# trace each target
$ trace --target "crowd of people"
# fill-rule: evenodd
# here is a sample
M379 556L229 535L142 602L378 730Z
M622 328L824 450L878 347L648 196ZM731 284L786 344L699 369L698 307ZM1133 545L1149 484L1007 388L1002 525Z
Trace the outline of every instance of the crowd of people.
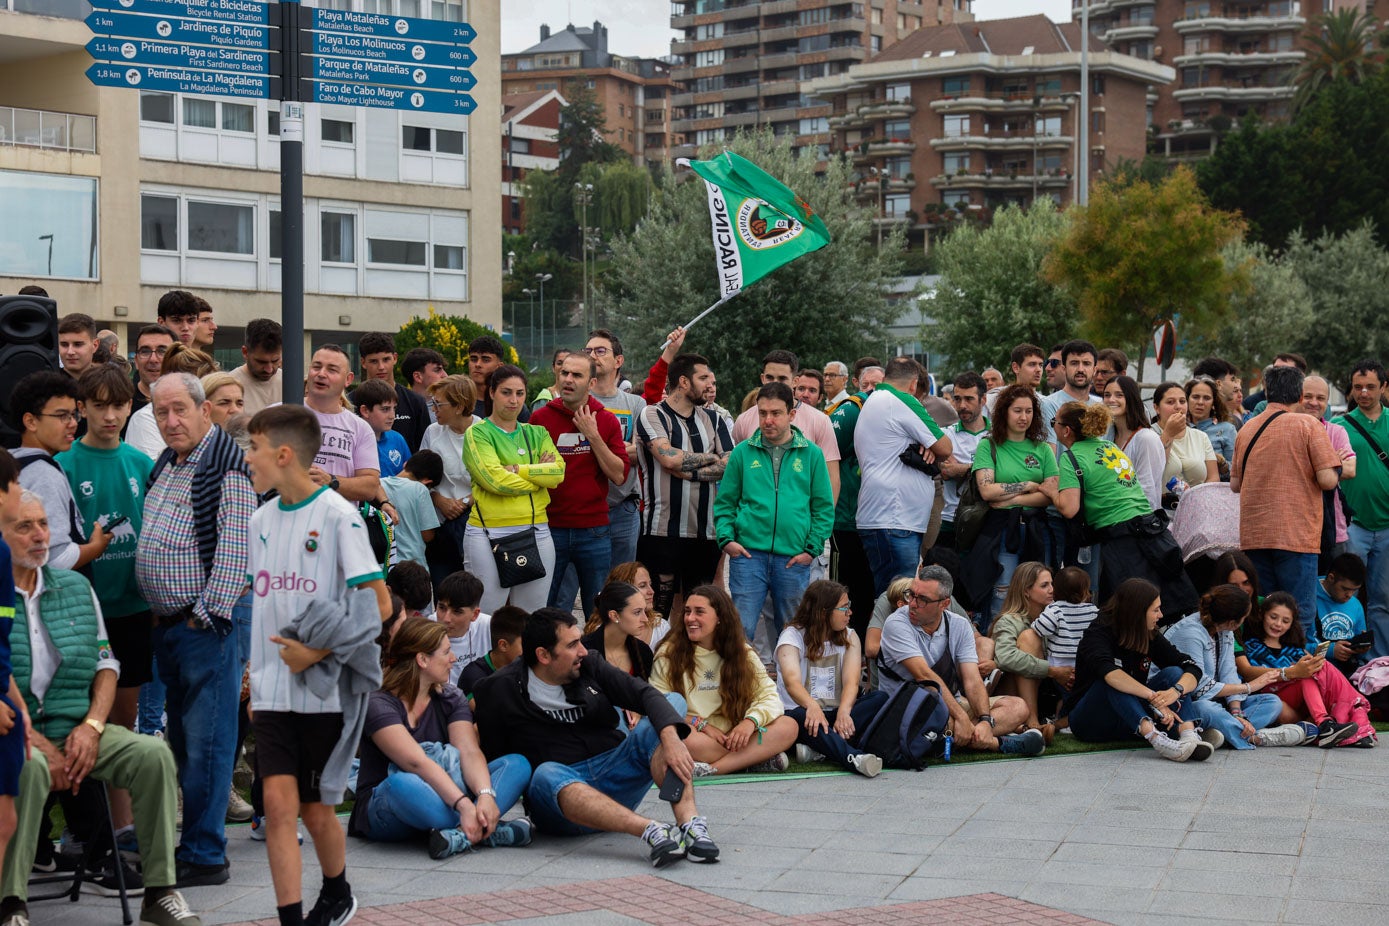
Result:
M1243 398L1241 371L1216 357L1199 361L1189 382L1161 382L1146 401L1122 351L1079 340L1013 349L1009 373L963 371L941 389L912 357L803 364L790 350L772 350L735 414L718 403L717 374L677 328L642 380L610 329L552 357L553 384L538 395L495 337L474 339L463 375L426 347L399 356L389 333L364 334L356 354L329 343L313 351L300 402L283 402L281 326L264 318L247 325L240 367L222 372L211 356L214 310L195 294L173 290L159 301L159 323L138 329L128 360L80 313L60 321L61 369L25 375L8 399L19 447L0 454L0 585L0 668L11 680L0 700L0 926L26 926L29 873L72 862L63 846L99 842L108 806L118 837L88 878L101 890L123 875L150 926L197 926L182 889L227 882L226 822L250 818L249 836L265 841L282 925L342 926L356 911L336 807L352 794L348 836L427 845L431 858L604 830L639 837L653 866L720 858L693 780L821 760L870 779L895 759L864 749L864 731L921 681L944 696L946 756L952 748L1037 756L1063 731L1084 741L1145 740L1163 759L1200 762L1221 748L1375 746L1370 711L1389 646L1389 432L1383 366L1365 359L1349 369L1349 410L1328 420L1330 384L1288 353L1260 372L1261 394ZM324 876L315 905L303 911L301 819ZM255 780L248 803L231 783L246 738L253 738ZM673 823L637 812L653 785ZM68 828L55 852L52 804L61 803Z

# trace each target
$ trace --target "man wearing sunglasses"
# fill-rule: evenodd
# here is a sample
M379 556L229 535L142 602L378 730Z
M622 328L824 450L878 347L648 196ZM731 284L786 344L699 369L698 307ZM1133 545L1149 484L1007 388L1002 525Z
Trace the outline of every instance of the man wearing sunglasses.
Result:
M883 626L878 665L880 685L890 698L910 679L936 683L951 714L950 730L954 747L1029 756L1041 755L1045 748L1042 732L1034 729L1017 734L1028 716L1024 701L1012 696L990 697L983 684L972 624L964 616L948 611L954 584L950 573L939 565L922 566L913 580L903 606L888 616Z

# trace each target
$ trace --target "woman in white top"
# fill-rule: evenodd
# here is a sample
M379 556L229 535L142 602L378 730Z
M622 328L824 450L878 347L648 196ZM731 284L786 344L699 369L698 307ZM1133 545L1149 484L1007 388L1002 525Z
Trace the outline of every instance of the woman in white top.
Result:
M156 461L167 447L155 420L152 402L132 414L127 425L125 441ZM217 364L210 355L181 343L174 343L165 355L161 365L161 376L174 372L186 372L200 379L218 370Z
M429 386L430 402L437 420L428 427L419 447L438 453L443 461L443 479L429 492L442 526L435 539L427 548L427 557L433 581L436 585L450 574L464 568L463 540L472 493L471 477L463 463L462 455L464 434L474 422L475 392L471 379L467 375L453 374Z
M1154 428L1167 450L1166 464L1162 476L1164 486L1175 476L1179 476L1189 486L1219 481L1219 474L1215 453L1208 435L1189 425L1186 393L1180 384L1173 382L1163 382L1155 389L1153 401L1156 412Z
M1167 462L1167 453L1157 433L1151 429L1145 415L1140 391L1136 381L1123 374L1112 379L1105 388L1101 399L1113 418L1114 442L1130 459L1147 499L1154 509L1160 508L1164 481L1163 472Z
M776 642L777 690L787 715L798 723L797 743L867 777L874 777L882 770L882 759L851 746L849 741L870 722L887 698L886 692L876 691L858 698L861 657L858 635L848 629L852 612L846 587L831 580L817 580L808 585L795 615Z

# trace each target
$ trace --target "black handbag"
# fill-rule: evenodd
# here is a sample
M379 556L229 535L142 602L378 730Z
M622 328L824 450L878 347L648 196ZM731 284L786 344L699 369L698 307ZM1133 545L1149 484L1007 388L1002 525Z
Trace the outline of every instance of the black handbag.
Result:
M958 502L953 523L956 548L959 553L967 552L974 546L992 506L980 496L976 479L977 472L972 470L963 477L959 492ZM990 448L996 468L997 462L996 453L991 442Z
M474 503L482 527L487 537L495 563L500 587L509 588L546 577L547 572L539 551L535 523L534 493L529 496L532 512L532 522L528 528L497 539L492 539L487 530L481 504ZM529 457L531 452L528 433L523 431L522 436L526 443Z

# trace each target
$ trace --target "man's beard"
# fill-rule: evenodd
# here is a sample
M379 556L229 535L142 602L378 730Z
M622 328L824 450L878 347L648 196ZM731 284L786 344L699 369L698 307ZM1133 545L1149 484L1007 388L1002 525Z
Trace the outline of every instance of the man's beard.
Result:
M44 548L42 552L31 557L27 554L12 551L14 563L22 568L36 570L43 568L47 563L49 559L49 548Z

